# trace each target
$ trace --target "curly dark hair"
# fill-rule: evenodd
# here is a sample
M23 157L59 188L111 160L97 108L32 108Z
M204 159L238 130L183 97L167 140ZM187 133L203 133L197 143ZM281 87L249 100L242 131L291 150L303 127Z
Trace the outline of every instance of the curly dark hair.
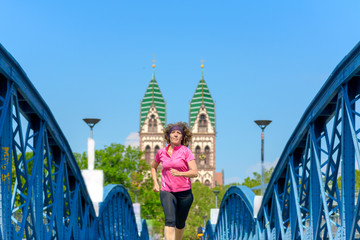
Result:
M168 144L170 144L170 141L169 136L170 132L169 132L171 128L175 125L177 125L181 127L183 131L184 135L182 139L181 144L185 146L188 146L190 142L192 137L192 133L190 129L190 128L187 123L183 122L178 122L174 124L168 124L164 129L164 136Z

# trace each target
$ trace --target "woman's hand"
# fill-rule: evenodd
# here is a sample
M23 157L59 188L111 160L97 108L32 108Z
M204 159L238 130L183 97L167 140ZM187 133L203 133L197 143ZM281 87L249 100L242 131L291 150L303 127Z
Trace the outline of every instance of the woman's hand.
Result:
M151 164L151 174L153 181L153 191L155 192L159 192L160 190L159 185L157 179L157 168L159 164L155 161L154 160Z
M174 169L171 169L170 172L172 176L181 176L181 172Z
M198 177L198 173L197 168L195 161L196 160L191 160L189 163L188 161L189 171L184 172L176 170L177 169L170 169L170 174L173 176L180 177L184 177L193 178Z
M153 188L154 193L155 192L159 192L160 190L159 185L156 181L156 183L154 183Z

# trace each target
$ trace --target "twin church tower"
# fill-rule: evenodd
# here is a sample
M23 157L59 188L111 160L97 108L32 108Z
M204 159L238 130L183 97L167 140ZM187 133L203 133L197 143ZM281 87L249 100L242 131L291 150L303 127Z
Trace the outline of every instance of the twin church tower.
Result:
M216 122L215 105L203 76L203 65L201 65L201 77L190 103L189 118L189 125L192 131L192 140L189 146L195 157L199 173L198 177L193 179L194 182L199 181L204 184L213 187L224 184L223 178L224 172L219 173L215 172L216 166ZM141 102L140 109L140 130L139 134L140 140L140 150L145 152L145 161L150 164L158 150L166 145L166 141L163 135L163 130L166 124L166 103L161 92L158 84L155 78L155 71L153 71L153 75L149 85ZM155 64L152 68L155 69Z

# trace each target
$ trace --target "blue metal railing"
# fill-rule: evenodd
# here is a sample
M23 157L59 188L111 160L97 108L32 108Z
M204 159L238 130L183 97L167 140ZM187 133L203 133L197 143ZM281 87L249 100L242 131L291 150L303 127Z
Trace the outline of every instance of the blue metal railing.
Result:
M87 238L91 236L96 236L96 215L77 164L67 141L49 109L19 65L0 44L0 135L1 165L1 181L0 198L1 210L0 221L1 239L54 239Z
M360 239L360 203L359 192L355 188L355 171L360 165L360 101L360 42L338 65L318 93L305 112L287 144L272 175L257 215L243 223L234 214L237 208L243 213L246 209L243 203L246 198L237 197L232 199L228 193L224 198L215 229L220 233L215 233L212 239ZM256 225L256 231L252 228Z
M141 240L149 238L147 226L145 220L142 221L142 231L138 232L135 216L131 199L129 195L127 190L121 185L107 185L104 189L104 199L100 206L99 217L98 216L99 226L99 232L101 239L141 239Z
M0 193L0 239L97 239L104 237L99 233L98 222L104 228L104 222L98 220L79 168L67 141L50 110L17 62L0 43L0 171L1 176ZM125 189L117 186L108 193L102 206L102 214L113 208L133 214L131 201ZM126 237L116 239L139 239L133 215L125 214L119 217L126 218L127 226L135 226L134 231L127 233ZM105 227L111 232L110 239L120 234L116 224L112 224ZM119 203L119 197L109 197L120 188L124 197ZM143 223L142 239L148 239L146 223Z
M256 222L253 216L254 209L253 205L255 194L248 188L244 186L231 186L225 194L222 201L219 209L219 213L217 223L215 226L212 226L208 220L205 232L205 239L253 239L256 235Z
M360 200L355 194L355 170L360 164L360 149L359 145L360 117L359 101L360 97L360 44L358 44L336 68L305 112L285 148L271 178L258 213L254 216L253 195L246 187L231 187L223 198L216 226L206 230L207 236L217 239L360 239ZM102 219L98 221L84 182L69 145L49 109L21 68L0 44L0 149L1 153L0 166L1 175L0 194L0 239L96 239L109 231L110 236L142 237L146 239L147 233L138 234L129 197L121 187L113 187L106 196L100 210ZM108 211L117 207L129 221L123 223Z

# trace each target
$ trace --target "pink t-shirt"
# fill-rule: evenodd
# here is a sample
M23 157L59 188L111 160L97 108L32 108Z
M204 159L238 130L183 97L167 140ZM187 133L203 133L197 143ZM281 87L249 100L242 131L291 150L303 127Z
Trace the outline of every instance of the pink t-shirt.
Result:
M182 145L176 146L173 151L171 158L167 151L169 146L163 148L158 151L155 157L155 161L160 164L161 163L163 168L162 171L162 180L161 191L175 192L179 192L184 191L191 189L191 183L189 177L172 176L169 170L174 169L183 172L189 171L188 162L195 159L191 151L187 147Z

